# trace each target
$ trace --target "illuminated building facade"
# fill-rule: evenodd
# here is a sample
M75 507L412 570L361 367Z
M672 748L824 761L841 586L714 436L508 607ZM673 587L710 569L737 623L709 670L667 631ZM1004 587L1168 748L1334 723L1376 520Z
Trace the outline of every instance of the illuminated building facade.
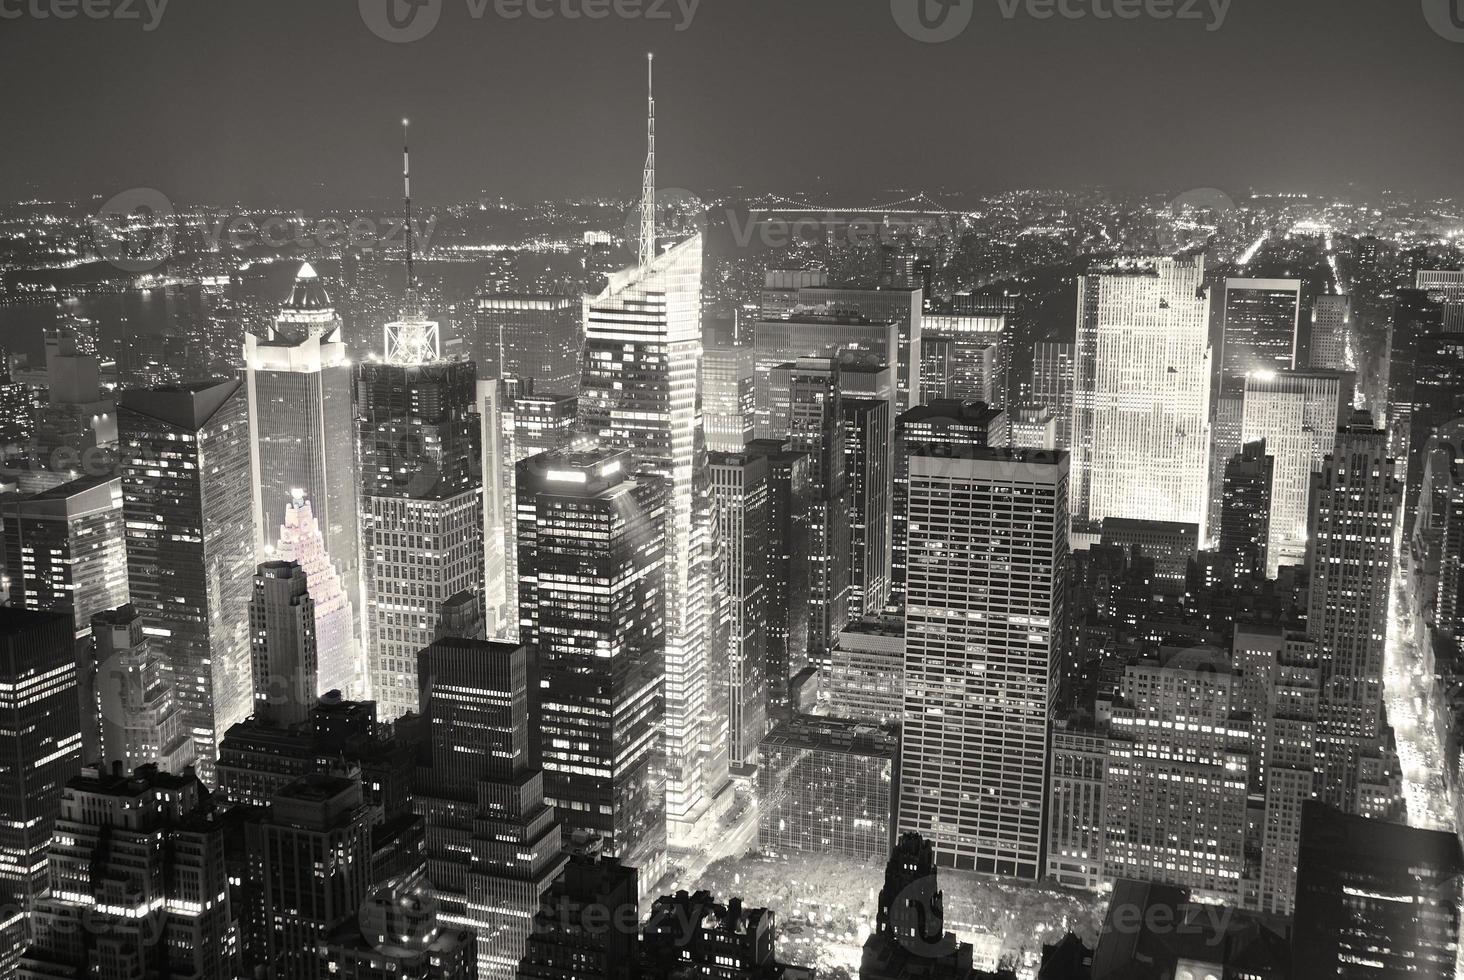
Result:
M147 765L154 765L164 772L179 773L194 760L194 744L185 729L166 665L152 647L141 617L132 605L96 614L92 620L96 673L92 687L99 714L98 750L89 757L100 759L105 769L120 762L125 772Z
M571 395L577 392L580 382L583 304L579 296L518 293L489 293L478 296L475 329L466 346L467 358L477 365L480 377L490 381L510 377L533 379L538 390Z
M599 451L547 453L521 462L518 469L519 611L521 641L536 650L539 678L531 715L540 734L546 796L566 832L581 830L601 838L606 852L656 878L665 860L667 816L651 766L662 735L662 691L672 678L662 669L665 650L667 480L650 474L631 475L629 452Z
M929 836L943 866L1035 880L1045 872L1044 845L1049 730L1057 672L1066 645L1068 572L1067 454L972 447L947 457L930 448L909 456L909 572L906 602L905 714L899 777L899 830Z
M1223 322L1220 364L1223 375L1238 377L1261 371L1281 371L1295 367L1301 304L1301 281L1294 279L1226 278L1224 286Z
M312 503L297 496L287 510L279 535L277 556L280 561L298 564L304 573L313 605L317 671L317 693L323 695L331 691L340 691L345 698L360 698L364 693L364 678L353 631L354 616L345 578L327 551L319 521L315 518Z
M249 716L251 704L249 606L253 590L255 542L250 486L250 443L246 390L242 379L127 392L118 399L119 435L131 602L144 619L144 630L169 667L188 731L193 739L200 778L213 785L218 740L229 726Z
M1350 411L1354 385L1352 375L1321 371L1288 371L1277 373L1253 373L1245 379L1242 442L1265 441L1266 451L1275 461L1271 492L1270 529L1266 574L1274 579L1281 565L1300 565L1306 560L1308 505L1312 477L1335 444L1337 428Z
M1072 489L1074 533L1091 535L1105 517L1127 517L1197 524L1205 541L1207 537L1211 358L1209 343L1210 300L1204 284L1204 257L1126 259L1080 279L1075 374Z

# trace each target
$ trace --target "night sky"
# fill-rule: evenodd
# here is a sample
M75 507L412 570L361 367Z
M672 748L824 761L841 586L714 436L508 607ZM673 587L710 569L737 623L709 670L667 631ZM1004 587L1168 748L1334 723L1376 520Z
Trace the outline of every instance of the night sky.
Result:
M1464 46L1433 31L1419 5L1448 0L1233 0L1218 31L1207 0L1190 20L1004 19L1001 0L975 0L970 28L946 44L918 43L897 28L888 0L701 0L687 30L676 0L668 0L665 19L501 20L491 0L480 20L470 16L470 0L443 0L436 29L414 43L389 43L369 31L356 0L170 0L155 30L145 32L146 0L87 0L135 5L139 20L0 18L0 88L6 93L0 195L76 198L138 186L157 187L176 201L319 205L385 199L398 192L399 117L412 117L416 195L429 204L500 195L514 200L635 192L643 149L644 52L657 52L661 185L695 190L836 188L872 200L893 187L993 191L1016 187L1108 186L1128 190L1344 190L1347 186L1464 195ZM0 0L7 12L82 0Z

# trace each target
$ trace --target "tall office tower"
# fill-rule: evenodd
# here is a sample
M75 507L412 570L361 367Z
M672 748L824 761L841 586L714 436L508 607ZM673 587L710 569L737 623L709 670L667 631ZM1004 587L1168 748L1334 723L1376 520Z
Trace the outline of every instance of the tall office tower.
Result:
M360 698L364 693L364 681L354 635L353 607L347 590L350 586L327 552L321 527L310 502L297 495L288 507L279 534L276 555L280 561L299 565L305 576L314 611L317 693L322 695L337 690L348 698Z
M1056 420L1056 448L1066 450L1072 446L1073 400L1075 388L1075 344L1042 342L1033 345L1033 355L1031 379L1031 398L1034 403L1043 405L1050 409Z
M904 685L905 631L903 619L897 616L878 616L856 620L840 633L834 649L828 678L829 713L834 716L884 724L902 721L904 714Z
M1055 882L1066 887L1097 891L1104 885L1103 868L1106 821L1103 796L1108 750L1107 726L1095 723L1089 716L1055 718L1052 734L1049 799L1049 815L1046 875Z
M1464 413L1464 335L1445 328L1445 305L1429 293L1418 290L1399 290L1393 314L1387 399L1390 455L1407 460L1406 515L1405 532L1410 532L1416 515L1426 448L1435 430Z
M765 274L765 281L760 300L759 314L762 319L779 319L795 310L799 304L799 292L805 288L821 288L827 286L827 272L821 269L805 270L768 270Z
M1242 450L1245 441L1243 437L1245 392L1248 376L1237 377L1226 375L1218 379L1212 406L1211 441L1211 483L1209 493L1209 526L1211 541L1215 537L1222 503L1224 470L1229 461Z
M1010 414L1010 444L1012 448L1022 448L1054 450L1058 448L1058 421L1048 406L1037 404L1017 405Z
M1448 333L1464 333L1464 271L1432 271L1422 270L1416 274L1416 288L1427 293L1443 306L1444 314L1443 323L1444 331Z
M894 442L891 523L891 606L898 608L905 602L908 556L909 459L914 455L926 452L962 457L972 447L1005 445L1006 415L1001 410L981 403L936 400L901 414L896 421Z
M1198 529L1192 524L1110 517L1103 520L1101 542L1104 546L1116 546L1129 555L1137 551L1154 562L1153 579L1156 587L1183 595L1190 561L1196 557L1199 549Z
M495 502L485 490L485 536L489 527L487 514L502 509L503 598L506 604L506 617L495 637L507 641L518 641L518 581L516 525L513 510L516 493L517 463L541 453L571 448L579 441L590 442L589 438L578 435L578 397L573 395L534 394L532 380L513 379L499 382L498 396L501 462L499 470L501 492ZM485 560L489 560L490 548L485 548ZM491 470L485 468L485 479Z
M603 854L600 840L580 836L571 844L567 865L545 896L529 936L525 955L519 965L517 979L525 980L641 980L637 970L639 943L639 871Z
M945 930L943 893L938 888L938 845L914 833L902 833L892 849L878 900L876 928L864 945L859 974L862 980L907 980L914 977L963 978L972 976L973 947L967 943L958 943L955 934Z
M758 775L758 850L766 855L835 854L861 861L877 860L887 852L890 839L894 780L898 746L898 726L876 727L866 721L799 714L777 723L763 740Z
M80 336L69 327L47 328L45 339L45 400L31 410L35 441L29 462L31 468L20 481L22 492L36 492L52 488L83 472L96 473L96 461L109 459L117 437L114 399L104 394L101 387L100 362L94 351L87 353Z
M876 319L853 313L821 313L800 310L782 319L757 321L754 328L755 369L756 433L759 438L777 438L779 428L773 423L777 410L774 401L772 373L780 366L805 357L838 358L845 354L867 355L876 364L898 365L901 340L900 323L892 317Z
M741 899L733 898L726 905L716 902L710 892L703 890L691 895L683 889L674 896L662 896L653 903L642 935L640 980L679 980L686 977L716 977L720 980L761 980L766 977L793 980L810 977L812 973L777 962L775 914L769 909L744 907Z
M301 495L310 502L320 522L326 550L353 591L359 576L356 462L353 446L352 370L341 330L341 322L312 267L305 262L278 319L266 337L244 336L245 381L252 435L249 458L252 472L256 562L270 559L280 544L281 524L288 507Z
M1352 348L1352 299L1348 295L1329 295L1317 296L1313 304L1308 366L1313 370L1354 371Z
M265 965L266 975L294 980L321 980L328 976L328 965L318 948L336 929L355 920L372 882L370 810L363 804L361 780L315 773L291 782L272 800L268 814L247 827L252 877L260 883L267 922Z
M84 976L121 980L145 976L230 977L239 975L238 939L224 869L222 827L213 821L206 790L194 774L171 774L146 765L127 775L119 763L112 772L88 767L66 784L49 858L50 897L40 901L33 918L34 943L19 966L21 980Z
M1464 872L1464 860L1455 834L1419 829L1351 815L1311 802L1304 813L1297 881L1297 896L1291 952L1297 980L1345 976L1376 978L1406 977L1433 980L1455 977L1461 921L1460 875Z
M704 347L701 371L701 392L703 419L708 449L714 452L740 453L754 437L756 401L755 396L756 350L750 345L708 345Z
M1269 569L1269 549L1275 465L1275 457L1269 454L1267 442L1263 439L1245 444L1241 452L1226 464L1223 479L1223 498L1220 519L1219 549L1221 554L1232 558L1238 579L1266 573Z
M724 576L731 605L731 640L727 674L729 714L729 763L734 773L745 774L756 764L758 745L766 730L768 709L766 608L768 568L773 544L769 532L770 487L768 459L739 453L712 452L709 469L713 493L717 501L725 566Z
M1271 526L1266 574L1273 579L1282 565L1300 565L1306 560L1308 507L1312 476L1334 447L1338 425L1348 417L1353 391L1353 375L1327 371L1289 371L1271 375L1253 374L1246 379L1242 433L1243 443L1265 440L1267 452L1276 460L1271 495Z
M564 866L560 829L545 801L543 772L537 768L530 744L530 689L532 681L528 650L522 646L467 639L442 639L423 651L419 658L423 715L427 722L430 766L420 772L416 808L425 817L428 845L427 872L444 922L470 929L477 936L479 980L512 980L542 897Z
M661 733L663 686L673 682L663 671L666 592L665 559L668 482L652 475L630 476L631 453L606 450L544 454L518 464L519 629L524 643L536 649L539 679L533 718L539 731L547 797L566 830L583 830L602 837L605 851L657 877L665 858L667 813L656 793L651 766Z
M194 745L186 730L166 665L153 649L140 614L130 604L93 615L91 622L96 670L93 695L97 719L83 716L84 736L97 726L96 750L87 757L100 760L105 769L119 762L125 773L151 764L168 773L180 773L194 761Z
M1230 376L1245 376L1253 372L1289 370L1295 367L1298 347L1301 303L1301 281L1296 279L1270 279L1226 278L1224 286L1222 337L1220 367L1222 374Z
M1394 558L1394 535L1402 492L1386 450L1386 431L1375 430L1367 413L1358 413L1338 434L1336 445L1313 480L1308 555L1310 583L1307 630L1320 644L1321 692L1317 749L1323 765L1317 798L1350 813L1360 812L1365 792L1360 767L1378 754L1383 735L1382 698L1389 597Z
M255 544L250 485L250 439L245 382L236 379L123 393L117 402L131 600L170 671L203 782L213 785L218 740L230 725L247 717L250 711L249 603L252 595Z
M306 574L297 563L279 561L260 565L256 573L250 612L253 694L253 716L260 721L286 728L305 722L316 701L318 658L316 642L315 611Z
M0 607L0 737L11 761L0 769L0 905L8 910L0 915L0 961L13 960L15 921L8 909L29 909L46 887L46 855L64 786L81 768L82 739L78 704L75 638L71 616Z
M1263 912L1290 916L1293 912L1304 802L1312 798L1317 775L1316 736L1320 680L1315 641L1305 635L1272 626L1238 625L1233 640L1232 661L1240 677L1241 709L1252 713L1259 756L1253 759L1251 792L1264 794L1263 824L1259 832L1260 869L1256 906Z
M767 460L769 492L768 521L769 552L765 587L766 651L765 679L770 717L784 714L789 710L791 681L809 667L809 605L800 598L808 594L810 527L813 503L810 470L814 462L810 454L791 450L783 440L756 440L748 445L748 456Z
M1001 335L933 333L929 321L922 337L921 386L923 400L946 398L983 401L994 404L1005 404L1003 349ZM928 315L927 321L936 318Z
M480 377L488 381L508 377L534 379L541 390L575 394L580 384L583 302L578 295L552 295L492 292L478 296L474 332L466 345L466 357L477 365Z
M7 365L0 364L0 375L5 379L0 381L0 454L8 458L27 447L34 435L34 407L28 385L10 380Z
M472 363L435 361L422 363L363 363L357 378L357 435L363 485L361 508L368 654L368 684L383 720L392 720L417 707L416 653L432 642L443 603L462 592L481 593L483 585L480 425L475 411L476 385Z
M474 635L496 638L516 636L516 591L510 588L507 573L507 547L512 510L512 472L514 464L509 455L512 445L511 433L505 431L505 417L512 419L512 410L505 411L507 392L518 382L479 378L475 387L475 407L480 429L481 504L483 591L475 613L483 620Z
M848 491L849 519L849 620L880 613L888 602L890 591L891 460L892 406L888 399L844 397L841 401L844 436L844 469Z
M1253 736L1251 718L1239 710L1239 682L1224 651L1164 649L1157 658L1143 659L1125 668L1119 700L1113 704L1103 794L1107 829L1103 860L1105 878L1151 881L1184 887L1212 901L1239 905L1243 891L1249 774Z
M921 387L920 373L924 296L921 288L884 288L875 290L847 288L807 287L798 290L798 305L832 315L855 315L874 322L893 323L897 325L898 348L895 357L882 359L896 368L896 412L904 412L920 404L924 398Z
M809 529L809 656L811 664L826 669L835 637L848 621L850 584L850 513L839 361L829 358L803 358L775 369L769 381L774 409L769 424L777 437L786 439L791 448L810 454L810 487L813 499Z
M1209 343L1210 300L1204 283L1204 257L1127 259L1080 279L1075 371L1072 492L1074 533L1091 535L1105 517L1128 517L1198 524L1202 541L1207 539L1211 362Z
M1426 448L1427 457L1421 482L1417 515L1409 542L1415 569L1415 580L1426 594L1415 600L1427 621L1443 634L1464 646L1464 417L1438 428Z
M654 240L642 249L644 262L612 276L605 291L589 303L579 409L583 428L607 447L634 451L642 469L662 475L669 487L665 529L665 719L666 813L674 838L693 833L704 810L725 788L725 775L714 771L705 758L709 671L725 652L709 650L709 589L704 575L712 569L704 554L711 530L696 519L696 485L706 458L698 450L699 411L697 385L701 346L702 238L695 235L658 254ZM649 198L642 201L643 227L647 207L654 228L654 171L647 169Z
M77 637L86 636L95 613L127 604L129 594L121 480L90 475L40 493L0 498L0 514L4 521L5 572L10 586L10 604L15 608L70 613Z
M930 836L945 866L1030 879L1044 874L1045 804L1049 722L1055 695L1054 679L1067 642L1068 455L973 446L955 455L944 455L934 446L909 456L909 573L906 600L905 722L900 765L899 829Z

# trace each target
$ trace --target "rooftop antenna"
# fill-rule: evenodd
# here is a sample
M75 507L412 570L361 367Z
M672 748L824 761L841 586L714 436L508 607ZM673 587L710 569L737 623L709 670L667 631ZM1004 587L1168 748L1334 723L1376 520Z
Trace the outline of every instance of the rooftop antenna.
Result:
M654 53L647 53L648 75L647 156L643 176L641 207L641 233L639 247L639 262L642 269L647 269L656 257L656 192L655 169L655 107L653 77Z
M414 268L414 243L412 217L410 175L410 158L408 134L409 128L409 119L403 118L402 122L403 136L403 174L406 250L407 296L409 305L415 305L416 282Z

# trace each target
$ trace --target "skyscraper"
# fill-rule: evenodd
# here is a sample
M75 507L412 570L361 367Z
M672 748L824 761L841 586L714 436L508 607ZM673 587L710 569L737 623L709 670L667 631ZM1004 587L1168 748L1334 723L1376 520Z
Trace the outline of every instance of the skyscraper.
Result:
M1352 297L1345 295L1328 294L1316 297L1313 305L1310 342L1309 367L1318 370L1346 371L1355 370L1352 331Z
M1281 565L1299 565L1306 560L1308 503L1312 476L1333 448L1338 427L1351 410L1353 375L1324 371L1288 371L1277 373L1253 373L1246 378L1242 428L1242 442L1266 441L1266 452L1275 459L1271 496L1271 526L1266 574L1273 579Z
M530 688L533 678L525 646L449 637L429 646L419 657L423 715L427 722L430 766L422 771L416 806L425 818L428 844L427 871L444 921L471 929L478 939L478 980L512 980L542 896L564 866L560 830L551 807L545 806L544 779L530 746Z
M891 606L898 608L903 604L907 587L909 539L909 459L918 454L964 456L971 447L1003 445L1006 424L1004 411L982 403L936 400L899 415L896 422L894 447L891 525Z
M766 585L766 683L770 717L784 714L790 705L791 680L808 668L810 609L802 599L808 593L810 569L809 551L813 501L810 469L814 462L809 454L790 449L784 440L756 440L748 446L748 456L767 460L769 489L768 528L769 549Z
M1222 342L1220 365L1222 373L1229 376L1244 376L1257 371L1279 371L1295 368L1301 303L1301 281L1296 279L1270 279L1226 278L1224 286Z
M1032 396L1034 401L1051 409L1057 421L1057 449L1071 449L1072 408L1075 379L1074 344L1045 342L1035 344L1033 349Z
M724 576L731 605L731 639L725 684L729 715L729 764L734 772L746 772L756 761L759 742L766 730L768 711L766 629L767 576L770 557L768 461L762 457L716 452L710 454L711 486L718 505L726 571Z
M267 817L248 827L252 873L260 883L267 922L265 955L267 975L296 980L319 980L329 975L326 958L319 954L319 947L339 926L354 921L372 883L370 811L363 805L360 780L314 773L290 783L272 800Z
M359 583L344 578L326 550L321 528L309 501L297 496L286 511L277 549L277 557L280 561L298 564L306 577L310 596L314 607L317 672L317 694L340 691L345 698L360 698L365 694L362 667L354 634L354 611L348 589Z
M1442 980L1456 976L1461 915L1460 875L1464 873L1464 861L1456 835L1358 817L1315 803L1307 803L1302 826L1292 958L1298 980L1343 976L1390 978L1402 976Z
M88 633L94 613L126 604L129 594L121 480L111 477L86 476L50 490L0 500L0 514L4 519L4 550L11 605L27 609L70 613L78 637Z
M604 854L599 839L581 836L571 844L568 863L545 897L542 909L536 914L526 950L517 972L518 980L562 980L571 976L579 980L638 980L639 870Z
M892 404L888 399L844 397L840 404L844 430L844 465L849 507L849 620L880 613L890 597L891 465Z
M1266 441L1246 443L1240 454L1231 458L1224 471L1219 547L1220 553L1233 559L1236 576L1244 577L1267 573L1271 522L1272 492L1276 459L1268 453Z
M147 765L127 775L119 764L113 772L87 768L66 784L49 858L50 896L39 903L34 918L35 942L22 961L18 977L28 980L83 976L120 980L143 976L227 977L240 975L239 947L223 857L223 826L212 821L205 788L193 774L171 774Z
M318 662L314 603L309 592L307 576L298 564L291 562L271 562L259 566L254 581L254 595L250 608L252 664L253 715L258 719L284 728L304 723L315 703Z
M0 608L0 741L8 747L9 761L0 772L0 905L29 909L47 886L47 853L64 785L81 770L82 734L78 709L75 636L69 615ZM15 924L10 915L0 915L0 960L8 959L15 950L6 948L6 934L13 934Z
M1428 293L1443 305L1444 311L1443 327L1445 332L1459 334L1464 332L1464 271L1453 270L1447 271L1420 270L1416 275L1416 288Z
M244 370L252 437L249 459L252 471L256 561L268 560L279 546L287 508L300 497L309 501L319 522L325 549L337 566L354 600L359 576L356 462L351 441L353 423L352 372L338 318L312 266L303 264L290 297L267 338L245 334Z
M118 401L120 456L131 599L171 674L188 731L194 741L200 778L213 785L218 740L231 724L244 719L250 712L249 604L252 593L255 548L250 485L250 441L245 382L234 380L125 392Z
M1204 285L1204 257L1126 259L1080 279L1075 375L1072 488L1074 533L1091 534L1105 517L1128 517L1198 524L1201 540L1207 539L1210 399L1209 297Z
M369 688L384 720L392 720L417 706L416 653L433 641L440 611L447 600L463 592L481 594L483 585L480 426L475 410L476 386L472 363L434 361L421 363L371 362L360 365L357 383L357 435L362 477L361 526L365 581Z
M756 351L751 345L722 344L717 345L707 344L704 348L701 372L701 390L703 417L708 449L715 452L741 452L755 435L755 380Z
M1103 849L1104 878L1152 881L1188 888L1210 900L1235 905L1242 901L1252 719L1239 710L1239 682L1224 650L1165 650L1157 657L1129 665L1124 673L1119 699L1113 707L1103 792L1107 833Z
M579 296L520 293L487 292L478 297L474 332L466 346L467 358L476 364L481 378L495 381L504 377L532 378L540 389L572 395L577 392L580 381L583 303Z
M773 408L769 427L776 437L786 439L791 448L809 453L812 501L809 526L809 655L811 663L826 668L835 638L848 622L850 603L850 500L847 475L846 434L839 363L838 359L804 357L774 369L769 382Z
M99 726L96 752L92 754L108 772L115 763L120 763L124 773L152 764L165 773L180 773L194 761L195 746L186 729L174 692L173 678L151 644L141 617L131 605L98 613L91 619L96 670L91 697L100 716L94 720L83 715L83 724Z
M667 817L651 767L662 733L662 691L673 679L664 672L667 481L653 475L630 475L631 454L604 449L585 453L566 451L534 457L518 465L519 630L524 643L536 649L539 676L533 711L540 737L546 796L567 831L582 830L603 838L605 851L657 878L665 858Z
M1067 630L1067 517L1068 458L1066 454L972 447L946 457L929 448L909 456L909 574L906 600L905 723L901 750L899 828L933 839L941 865L1035 880L1044 873L1045 804L1049 723Z
M708 574L720 565L705 554L711 543L710 513L696 505L698 481L705 488L705 448L701 441L697 383L702 344L701 314L702 238L697 233L661 252L655 229L654 99L650 97L648 156L642 187L639 264L611 276L604 292L589 302L579 408L582 427L606 448L634 451L639 466L664 478L669 489L665 529L665 709L663 725L667 820L674 839L696 834L702 813L729 788L725 765L705 756L715 740L707 735L709 666L724 659L726 651L709 649L712 612Z
M805 358L835 359L847 354L865 355L874 363L894 367L898 365L901 349L901 323L896 316L868 317L856 311L818 312L801 309L784 318L773 320L759 320L754 326L756 430L757 438L776 438L779 430L773 421L776 410L771 375L779 366Z
M1308 567L1310 582L1307 629L1320 645L1321 688L1317 751L1323 763L1317 798L1348 813L1361 813L1367 792L1363 760L1375 759L1383 749L1382 690L1396 524L1402 493L1387 448L1386 431L1375 430L1367 413L1359 413L1339 431L1335 448L1313 480L1309 528Z
M896 380L895 409L897 413L907 411L924 401L919 374L922 354L924 292L918 287L867 289L807 286L798 291L798 305L827 315L840 316L855 315L874 322L895 323L897 330L897 350L894 357L881 359L895 368Z

